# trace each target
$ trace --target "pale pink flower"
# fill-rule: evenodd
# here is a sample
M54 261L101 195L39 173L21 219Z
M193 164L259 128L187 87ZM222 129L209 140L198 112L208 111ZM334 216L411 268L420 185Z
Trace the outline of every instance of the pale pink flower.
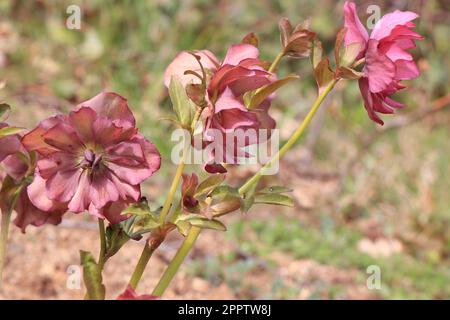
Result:
M384 16L377 22L369 36L357 15L355 3L346 2L344 6L345 24L347 31L344 42L346 46L356 43L362 47L357 58L365 58L364 72L365 76L359 79L359 84L365 107L371 119L380 124L384 124L376 113L390 114L394 112L394 108L404 108L404 105L390 98L390 96L405 87L400 81L413 79L419 76L419 71L412 57L408 50L415 47L415 41L424 38L411 29L416 26L412 21L418 17L416 13L408 11L403 12L397 10Z
M91 99L82 103L68 115L61 115L44 120L33 130L21 139L28 150L35 150L39 155L34 182L27 188L30 199L36 207L46 211L55 203L63 203L69 211L77 213L86 211L95 216L106 219L113 223L125 218L119 214L128 203L139 201L140 197L140 184L160 168L160 154L154 145L140 134L135 126L135 120L124 98L114 93L101 93Z

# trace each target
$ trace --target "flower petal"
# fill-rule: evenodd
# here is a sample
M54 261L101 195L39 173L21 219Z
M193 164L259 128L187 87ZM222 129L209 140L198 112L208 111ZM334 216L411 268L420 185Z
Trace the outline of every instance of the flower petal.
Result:
M96 111L98 115L106 117L112 120L116 120L120 122L125 122L132 126L136 125L135 124L135 119L129 107L126 99L118 94L113 92L101 92L94 97L88 100L81 103L77 107L77 109L84 107L90 108Z
M344 25L347 30L344 41L344 45L347 46L353 43L361 43L361 52L364 51L369 37L367 31L362 24L357 14L356 7L354 3L350 2L345 2L344 7Z
M398 60L395 62L396 72L396 79L399 80L408 80L416 78L420 75L420 72L417 66L414 61L402 60Z
M200 72L201 70L199 63L193 55L185 51L179 53L175 58L169 65L165 71L164 76L164 83L166 87L169 87L171 79L173 75L177 75L181 80L182 84L185 86L190 83L200 83L200 79L193 75L184 75L185 71L192 70L190 71ZM219 64L217 59L211 51L207 50L201 50L193 52L200 57L200 61L205 69L215 70Z
M53 211L67 211L67 204L58 202L59 201L53 201L49 199L46 193L45 180L37 173L34 178L33 182L27 187L27 193L30 200L33 205L39 209L46 212Z
M93 124L94 128L94 134L96 143L97 143L103 147L106 148L110 146L121 142L122 141L131 139L136 133L137 129L132 126L128 126L122 127L112 121L108 118L104 117L98 117Z
M76 190L73 197L68 204L68 209L73 212L78 213L82 212L88 209L91 202L92 191L90 177L86 169L80 176L79 182Z
M44 133L43 136L45 143L57 149L74 154L75 154L83 147L83 143L78 136L75 131L70 125L63 123L59 123Z
M222 63L222 65L230 64L231 65L238 65L242 60L252 58L250 59L254 59L258 58L259 54L259 50L255 46L248 44L235 44L237 45L232 45L228 50L224 59Z
M47 196L49 197L49 199L61 202L67 202L71 200L75 193L77 189L80 177L83 171L81 168L69 169L71 170L59 171L57 172L47 180L45 184Z
M66 210L63 209L47 212L42 211L35 207L28 197L27 191L24 189L21 193L18 200L17 204L15 208L17 215L13 222L15 225L21 229L24 234L26 229L27 225L32 225L37 227L45 224L49 224L58 225L62 220L62 216Z
M371 93L369 89L369 83L367 77L363 77L358 80L358 81L360 89L364 102L364 106L368 114L370 119L381 125L385 124L384 123L378 116L374 111L373 106L373 98Z
M224 110L234 109L238 109L243 111L247 111L247 109L245 105L234 95L232 90L228 87L227 87L217 100L215 104L214 113L218 113Z
M370 36L370 39L380 40L390 35L394 28L399 25L408 25L409 22L417 18L418 16L416 13L408 11L401 11L397 10L393 12L385 15L376 23L372 32Z
M91 182L91 191L92 193L91 198L93 205L97 208L102 208L109 202L116 202L119 198L119 193L116 186L109 178L109 174L105 168L104 172L99 173L94 175Z
M375 93L380 92L387 88L395 79L395 66L393 62L385 55L378 51L378 41L374 40L369 40L367 52L366 57L366 64L364 70L368 77L370 92Z
M83 142L92 142L94 139L93 124L97 116L97 112L92 109L87 107L81 107L76 111L72 111L69 115L69 121L71 125L75 128L79 136Z
M24 135L22 139L22 143L28 151L36 151L41 154L48 154L54 152L56 149L45 142L43 136L49 129L60 123L64 123L67 119L67 116L59 115L44 120L40 122L36 128Z

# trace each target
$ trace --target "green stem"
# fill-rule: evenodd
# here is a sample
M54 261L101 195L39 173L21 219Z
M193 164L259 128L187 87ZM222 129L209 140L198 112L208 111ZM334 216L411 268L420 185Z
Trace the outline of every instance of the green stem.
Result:
M173 198L175 194L177 189L184 170L185 165L185 161L187 154L187 149L188 143L183 150L182 158L180 164L179 164L171 185L169 191L168 195L163 205L160 215L160 223L164 223L168 213L172 204ZM191 126L191 133L193 133L195 129L196 124L199 119L203 109L198 109L193 119Z
M276 57L275 59L270 66L268 70L269 73L273 73L277 67L279 63L283 57L284 55L284 51L282 50Z
M288 150L292 148L297 141L301 136L305 129L311 121L314 115L326 96L331 91L338 80L333 80L319 95L305 118L297 129L286 143L273 158L239 189L239 193L243 195L249 191L256 183L258 183L262 175L267 169L271 167L274 161L278 161ZM152 294L158 296L162 295L175 275L190 250L194 245L202 229L192 226L187 236L158 283Z
M9 231L9 227L12 213L15 207L23 187L21 185L16 191L12 197L11 202L6 212L0 212L1 217L0 236L0 291L2 290L3 276L4 267L6 256L7 250L7 246Z
M152 294L156 296L161 296L164 292L168 286L175 275L179 268L182 263L197 239L202 229L192 226L187 236L166 270L156 286Z
M9 210L9 211L2 214L0 213L2 215L1 220L1 224L0 245L0 291L2 288L2 279L5 260L7 249L7 243L9 230L9 226L12 213L12 210Z
M99 218L98 221L99 232L100 242L100 251L98 261L98 265L101 271L102 270L106 261L106 238L104 220Z
M184 149L183 151L182 158L180 164L179 164L173 180L171 185L169 191L168 195L165 201L162 209L160 215L160 223L164 223L167 215L169 211L172 204L173 198L175 194L177 189L184 170L185 165L185 161L186 153Z
M156 249L156 247L153 248L149 246L149 245L148 241L147 241L142 252L139 260L136 266L129 282L130 286L134 289L136 289L138 284L141 279L147 265L153 253Z

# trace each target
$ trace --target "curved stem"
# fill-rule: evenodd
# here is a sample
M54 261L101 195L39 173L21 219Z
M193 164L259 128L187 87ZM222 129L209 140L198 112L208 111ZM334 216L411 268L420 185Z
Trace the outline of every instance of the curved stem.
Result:
M316 112L326 96L331 91L338 80L333 80L319 95L308 113L300 125L289 139L277 153L253 176L238 190L241 195L245 195L254 185L258 183L262 176L275 162L280 160L286 153L287 151L291 149L301 136L306 128L309 124L314 116Z
M326 96L331 91L338 80L333 80L319 95L305 118L297 129L286 143L272 159L265 165L251 178L238 190L241 195L245 195L254 185L258 183L265 170L271 167L274 162L279 160L288 150L292 148L297 141L301 136L305 129L311 121L314 115ZM192 226L187 236L158 283L153 292L153 295L160 296L163 294L178 270L190 250L194 245L202 229Z
M270 66L268 70L269 73L273 73L277 67L279 63L283 57L284 55L284 51L282 50L276 57Z
M152 295L161 296L164 292L168 286L175 275L179 268L182 263L197 239L202 229L192 226L187 236L180 247L166 270L153 291Z

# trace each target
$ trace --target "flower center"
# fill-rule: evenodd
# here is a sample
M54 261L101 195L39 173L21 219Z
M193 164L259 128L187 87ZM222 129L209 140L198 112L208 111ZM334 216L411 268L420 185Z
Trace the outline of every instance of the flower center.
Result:
M102 159L102 155L101 154L97 154L93 151L90 149L86 149L84 152L84 157L82 161L81 162L81 166L84 168L94 170L99 167L100 164Z

